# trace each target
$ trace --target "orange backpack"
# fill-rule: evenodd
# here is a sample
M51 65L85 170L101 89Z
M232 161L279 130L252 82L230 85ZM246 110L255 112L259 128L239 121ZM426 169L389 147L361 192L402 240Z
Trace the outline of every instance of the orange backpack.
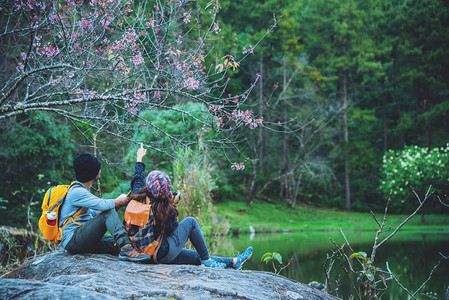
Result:
M152 211L152 206L148 197L146 197L146 204L132 199L128 204L125 213L124 220L130 239L139 250L146 254L153 256L153 260L157 263L156 256L163 234L160 234L159 238L155 241L153 230L154 230L155 220Z
M65 200L67 194L71 187L77 184L82 185L78 182L74 181L69 185L60 185L51 187L47 190L43 199L42 206L42 214L39 220L39 228L43 236L48 240L55 244L59 244L62 239L62 229L72 220L78 217L83 209L82 207L72 216L65 220L61 227L59 227L60 209ZM49 220L48 216L53 212L57 213L56 214L56 219Z

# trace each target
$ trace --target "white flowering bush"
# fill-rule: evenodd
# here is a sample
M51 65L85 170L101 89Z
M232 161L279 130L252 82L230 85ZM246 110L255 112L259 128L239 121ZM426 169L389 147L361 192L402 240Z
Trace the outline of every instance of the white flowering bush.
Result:
M424 195L431 184L436 194L445 194L449 189L449 143L444 147L431 149L415 146L409 146L402 150L392 150L388 151L384 154L381 172L382 180L381 178L380 188L382 195L386 198L390 197L391 191L391 207L394 211L401 212L407 212L413 208L416 203L416 199L413 190L420 196Z

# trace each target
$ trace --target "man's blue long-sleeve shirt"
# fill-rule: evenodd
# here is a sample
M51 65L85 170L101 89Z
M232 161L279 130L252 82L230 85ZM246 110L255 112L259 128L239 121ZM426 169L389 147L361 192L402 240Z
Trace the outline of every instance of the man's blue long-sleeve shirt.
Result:
M114 200L110 199L103 199L91 194L90 190L82 183L74 185L69 191L63 204L60 211L59 226L63 224L66 219L72 216L82 207L84 207L79 217L75 219L76 223L71 221L65 226L62 232L62 239L61 243L64 248L73 236L75 230L83 224L98 215L99 212L115 208Z

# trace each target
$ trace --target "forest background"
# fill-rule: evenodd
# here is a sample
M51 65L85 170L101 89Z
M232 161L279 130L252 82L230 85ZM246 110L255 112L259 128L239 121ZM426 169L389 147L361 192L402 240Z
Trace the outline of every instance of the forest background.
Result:
M249 208L258 200L280 203L291 208L302 205L359 211L383 211L387 199L391 197L390 212L410 214L417 205L415 194L425 195L430 185L443 202L448 202L449 180L449 79L449 2L441 0L343 1L339 0L263 1L136 1L119 1L117 7L107 6L107 1L55 1L52 5L35 1L2 1L0 22L1 91L0 110L0 180L0 224L35 228L40 214L40 203L45 190L52 185L69 183L74 179L71 163L75 156L86 151L97 155L102 163L102 179L93 192L110 198L129 190L136 150L142 142L148 149L147 168L165 170L172 178L176 188L184 193L186 214L208 214L211 204L232 201L245 202ZM445 213L436 197L424 209L430 213Z

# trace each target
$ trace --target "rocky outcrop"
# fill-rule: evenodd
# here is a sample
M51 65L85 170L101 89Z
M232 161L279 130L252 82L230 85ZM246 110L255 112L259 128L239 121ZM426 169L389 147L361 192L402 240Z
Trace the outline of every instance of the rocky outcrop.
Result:
M215 269L189 265L140 264L120 261L116 257L108 255L71 255L67 253L51 253L35 259L5 275L0 280L0 298L5 299L19 298L46 299L147 299L151 298L170 299L308 299L339 299L308 286L272 273L257 271L240 271L229 269Z

